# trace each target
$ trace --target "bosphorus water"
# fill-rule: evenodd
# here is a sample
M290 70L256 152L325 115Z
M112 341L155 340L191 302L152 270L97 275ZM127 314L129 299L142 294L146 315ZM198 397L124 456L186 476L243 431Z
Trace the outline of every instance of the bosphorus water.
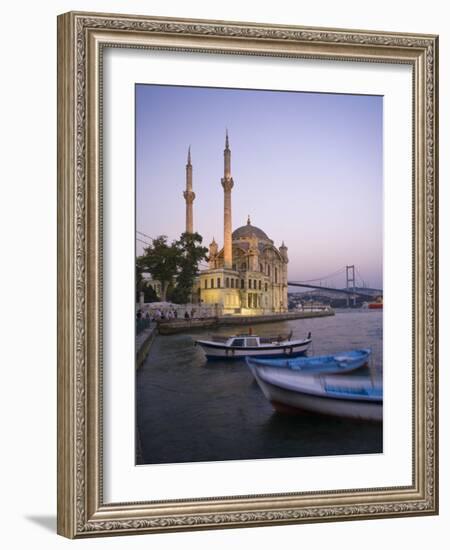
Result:
M286 415L275 412L258 387L244 361L206 360L200 347L193 345L195 339L209 337L209 332L199 331L169 336L157 336L145 362L136 374L136 417L140 447L137 463L149 464L334 455L347 454L382 453L382 424L308 414ZM310 354L316 355L329 354L356 348L370 348L372 352L369 366L356 371L353 376L369 377L377 384L382 384L382 312L376 310L351 309L337 311L335 316L254 325L253 332L259 335L271 335L293 331L293 338L305 336L311 330L313 342ZM213 333L231 334L235 331L234 327L221 327Z

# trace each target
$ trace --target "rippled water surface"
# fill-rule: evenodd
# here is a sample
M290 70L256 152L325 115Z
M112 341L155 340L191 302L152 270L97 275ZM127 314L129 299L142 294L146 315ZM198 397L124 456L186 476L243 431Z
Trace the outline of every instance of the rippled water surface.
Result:
M137 461L146 464L335 455L343 454L382 453L382 424L378 424L307 414L293 416L276 413L263 395L243 361L216 360L207 362L201 349L193 345L193 338L208 338L211 333L200 331L187 334L157 337L143 366L137 371L136 380L137 423L140 445ZM372 356L369 367L355 372L354 376L370 377L378 384L382 379L382 312L374 310L340 310L335 316L257 325L253 326L253 332L260 335L286 334L292 329L294 337L302 337L312 331L313 344L310 355L328 354L356 348L372 348ZM223 327L214 333L229 334L234 333L233 327Z

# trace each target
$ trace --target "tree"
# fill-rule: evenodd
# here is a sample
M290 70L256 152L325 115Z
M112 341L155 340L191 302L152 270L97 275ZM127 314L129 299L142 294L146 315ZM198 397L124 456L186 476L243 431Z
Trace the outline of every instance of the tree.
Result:
M142 267L140 265L136 265L136 302L139 302L141 292L145 293L144 294L144 302L148 302L147 303L159 301L160 299L154 289L142 275L143 273Z
M142 289L144 293L144 302L148 303L160 301L160 299L157 295L155 290L154 290L152 286L148 285L145 285L143 289Z
M144 249L144 254L137 259L137 273L136 280L138 284L141 280L144 272L151 274L152 278L161 282L162 290L160 299L165 302L168 296L176 303L187 303L190 299L195 279L198 274L198 263L207 257L208 248L202 246L202 237L197 233L183 233L178 240L169 245L166 236L160 236L153 240L153 244Z
M181 259L180 249L173 243L169 245L166 236L162 235L154 239L151 245L144 249L144 254L137 259L137 268L143 272L150 273L153 279L160 281L161 285L161 300L166 301L167 290L170 284L176 276L179 270L179 266Z
M208 248L202 246L202 236L197 233L189 233L185 232L181 236L174 244L178 251L179 257L178 272L176 280L176 285L170 298L176 303L186 303L190 301L194 282L198 274L198 263L207 257Z

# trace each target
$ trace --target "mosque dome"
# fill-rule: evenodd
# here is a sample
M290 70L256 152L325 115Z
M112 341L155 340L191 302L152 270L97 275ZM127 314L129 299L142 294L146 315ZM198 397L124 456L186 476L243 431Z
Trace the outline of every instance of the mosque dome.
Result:
M257 239L261 240L265 240L269 241L270 240L266 233L261 229L257 227L252 225L249 217L247 223L247 224L236 229L232 234L232 240L245 239L250 239L254 235Z

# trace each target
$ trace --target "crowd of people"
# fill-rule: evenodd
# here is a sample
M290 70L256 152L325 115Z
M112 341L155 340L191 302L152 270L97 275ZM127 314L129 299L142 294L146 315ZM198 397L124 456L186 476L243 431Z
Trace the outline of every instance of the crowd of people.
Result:
M178 312L176 309L172 308L164 310L158 308L151 311L147 310L145 313L142 309L138 309L136 314L136 318L138 321L144 319L156 322L166 320L174 320L178 319ZM184 314L184 319L187 320L194 319L196 311L193 307L190 312L187 309Z

